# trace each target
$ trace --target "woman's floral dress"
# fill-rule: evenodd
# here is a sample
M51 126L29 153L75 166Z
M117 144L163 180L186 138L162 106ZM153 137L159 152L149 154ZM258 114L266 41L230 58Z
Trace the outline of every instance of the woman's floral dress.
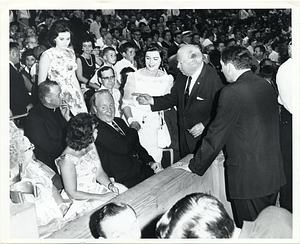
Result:
M83 95L80 89L79 83L76 76L75 72L77 68L76 60L75 58L75 54L73 50L68 48L68 49L62 51L58 51L58 50L54 48L50 48L43 53L43 55L47 54L50 59L50 66L48 72L48 77L49 79L57 82L60 86L62 90L61 96L64 101L70 106L70 110L74 116L81 112L87 112L87 108L84 99Z

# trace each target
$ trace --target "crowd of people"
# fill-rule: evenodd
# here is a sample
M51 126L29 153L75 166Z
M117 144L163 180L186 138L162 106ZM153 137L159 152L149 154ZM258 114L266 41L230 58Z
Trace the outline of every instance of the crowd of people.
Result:
M10 26L9 37L11 137L19 133L35 146L25 150L17 147L15 141L10 145L11 161L19 149L20 156L30 149L35 155L28 161L42 164L47 170L38 177L48 178L48 198L57 202L59 192L59 202L53 211L45 205L43 215L48 217L38 223L45 226L52 219L62 217L72 208L72 200L89 200L84 205L84 211L93 209L178 161L173 167L204 175L219 154L224 154L226 161L219 169L222 174L226 173L226 188L233 212L235 225L240 229L246 221L255 221L265 209L277 202L280 191L279 206L292 212L292 92L294 88L291 51L292 46L291 9L228 9L224 10L212 9L174 10L10 10ZM23 177L21 165L11 162L11 186ZM168 223L159 222L157 235L164 238ZM194 233L187 237L212 238L210 233L203 236ZM117 210L134 210L127 206L111 206ZM179 159L189 156L189 162L183 165ZM234 229L232 227L227 237L232 237ZM83 211L75 209L76 215ZM140 234L135 228L134 235ZM171 151L172 157L167 152Z

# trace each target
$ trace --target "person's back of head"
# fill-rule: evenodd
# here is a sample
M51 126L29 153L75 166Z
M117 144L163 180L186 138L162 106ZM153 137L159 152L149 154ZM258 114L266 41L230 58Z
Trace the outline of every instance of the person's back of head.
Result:
M233 64L234 67L238 70L246 69L250 69L251 67L252 60L252 56L248 49L244 48L246 47L238 46L231 46L229 47L224 49L221 56L221 60L225 65L229 63Z
M209 239L218 238L231 238L235 228L233 220L229 216L222 203L216 198L210 195L203 193L194 193L184 197L166 212L158 222L156 228L156 234L158 238L205 238Z
M130 205L123 203L116 203L112 202L107 204L100 208L97 214L96 227L97 234L102 238L111 239L120 239L118 238L127 239L140 239L141 233L138 222L136 214L134 210Z

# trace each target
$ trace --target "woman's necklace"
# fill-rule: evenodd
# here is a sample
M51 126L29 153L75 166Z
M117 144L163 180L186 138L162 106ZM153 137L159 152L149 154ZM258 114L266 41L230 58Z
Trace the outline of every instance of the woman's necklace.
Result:
M91 55L90 56L91 64L89 64L85 56L83 55L82 55L84 58L88 66L91 67L93 66L93 61Z

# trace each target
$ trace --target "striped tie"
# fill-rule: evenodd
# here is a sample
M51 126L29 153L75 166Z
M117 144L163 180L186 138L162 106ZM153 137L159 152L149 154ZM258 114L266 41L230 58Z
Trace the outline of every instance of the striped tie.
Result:
M123 131L118 125L115 121L112 121L112 124L115 130L119 132L121 135L125 135L125 133Z

